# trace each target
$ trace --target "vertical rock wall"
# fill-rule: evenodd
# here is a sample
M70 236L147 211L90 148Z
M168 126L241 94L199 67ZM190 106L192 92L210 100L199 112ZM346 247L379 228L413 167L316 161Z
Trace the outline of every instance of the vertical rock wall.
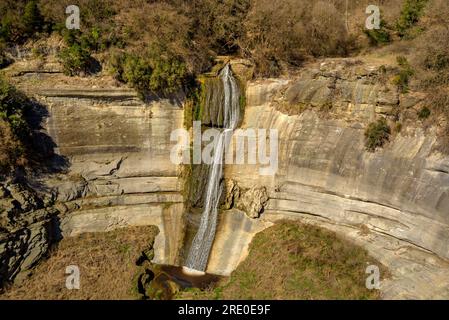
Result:
M297 219L334 230L368 249L371 254L391 270L392 278L382 284L383 296L389 298L414 298L449 297L449 192L448 157L432 150L437 138L431 132L425 132L417 126L406 129L395 137L383 148L373 153L367 152L364 145L364 133L367 123L381 116L389 118L400 103L398 95L374 80L376 67L363 65L350 69L353 75L339 69L343 62L305 71L298 79L287 82L283 80L265 80L249 84L247 90L247 106L243 127L274 129L279 130L279 169L275 176L259 176L259 165L231 165L226 168L225 177L235 180L240 186L248 188L263 186L268 189L269 199L261 218L262 222L274 222L280 219ZM322 106L328 102L323 92L329 90L329 82L340 92L332 96L330 112L323 112ZM287 110L304 107L304 111L288 114Z
M166 264L176 264L183 236L183 199L177 166L170 162L170 152L173 145L170 141L170 135L173 130L183 127L183 111L181 106L167 100L151 101L147 104L141 102L133 91L110 87L101 89L40 89L34 93L39 101L48 108L49 114L47 118L45 129L55 142L59 154L67 159L69 166L68 173L50 176L44 183L51 190L57 206L62 213L59 217L62 235L66 237L86 232L102 232L129 226L156 225L160 230L155 242L155 262Z

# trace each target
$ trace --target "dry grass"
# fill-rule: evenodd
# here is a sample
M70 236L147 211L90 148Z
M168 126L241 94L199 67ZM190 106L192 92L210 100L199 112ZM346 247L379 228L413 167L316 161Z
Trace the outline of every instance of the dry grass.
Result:
M135 299L139 298L134 289L133 280L139 270L135 262L157 233L157 228L153 226L122 229L106 233L98 233L84 234L76 237L64 239L60 242L48 260L42 262L35 270L32 276L21 285L12 288L4 294L0 295L0 299L10 299L65 300L69 299L78 300L124 300ZM77 265L80 270L80 290L68 290L65 285L66 279L65 268L70 265Z
M365 282L368 275L364 273L368 265L376 265L384 270L380 263L369 257L366 251L345 240L338 238L334 233L316 227L295 222L282 222L256 235L250 246L250 252L248 257L236 270L229 279L223 282L217 287L206 291L192 290L181 294L180 298L207 299L293 299L379 299L379 292L366 289Z

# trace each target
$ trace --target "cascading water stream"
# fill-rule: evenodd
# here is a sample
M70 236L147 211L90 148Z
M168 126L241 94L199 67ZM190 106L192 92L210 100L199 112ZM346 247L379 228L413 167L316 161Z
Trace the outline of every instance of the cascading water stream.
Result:
M228 63L222 70L219 75L222 82L224 98L223 103L223 125L224 129L218 138L214 150L214 158L209 171L207 189L203 211L198 231L193 240L185 265L190 270L202 271L206 270L208 260L210 252L215 236L219 203L222 191L223 163L227 140L227 135L232 133L238 124L240 116L240 95L239 88Z

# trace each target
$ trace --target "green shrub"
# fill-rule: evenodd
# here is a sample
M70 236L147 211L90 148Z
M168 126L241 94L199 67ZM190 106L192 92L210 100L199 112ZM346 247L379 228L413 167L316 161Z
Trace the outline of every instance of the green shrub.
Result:
M409 85L410 79L414 74L415 73L413 69L408 62L406 58L402 56L398 56L397 59L398 64L400 68L400 69L398 73L395 77L394 76L393 83L398 86L399 90L403 93L407 93L409 89Z
M108 41L104 40L102 36L102 32L99 28L95 27L94 27L79 37L79 42L83 48L85 48L95 52L98 51L102 51L106 49L109 45Z
M428 1L429 0L405 0L400 16L397 22L397 30L400 36L403 37L410 36L410 30L419 20Z
M59 31L62 36L66 45L69 46L76 44L80 45L83 49L91 52L103 50L107 47L107 43L102 38L102 32L98 27L94 27L84 32L74 29L69 30L64 28Z
M122 66L123 72L122 77L124 81L140 91L148 90L151 79L152 69L150 64L148 60L131 54L125 55L123 67Z
M28 1L7 1L3 4L4 0L0 2L0 40L8 44L12 42L16 43L22 43L39 32L47 30L47 24L39 8L37 0L30 0Z
M423 107L418 113L418 115L419 119L424 120L422 119L426 119L430 116L431 112L429 108L427 107Z
M116 51L112 51L109 58L108 62L108 66L109 72L114 78L115 79L121 82L125 82L125 80L123 77L124 70L123 70L126 57L126 56L127 55L122 52Z
M24 118L24 114L28 106L26 97L12 86L5 81L1 76L0 79L0 118L6 121L10 124L13 131L17 136L23 137L27 136L28 132L28 126Z
M17 137L13 132L9 123L1 118L0 119L0 138L1 142L0 147L0 172L2 176L7 173L13 171L16 166L25 165L24 151L24 147Z
M391 129L384 118L382 118L375 122L369 124L365 132L365 145L368 151L374 152L378 147L383 147L384 143L388 141L391 133Z
M73 76L85 72L87 73L89 69L91 59L90 52L79 44L75 43L69 47L62 49L59 54L59 58L63 66L63 70L65 75Z
M25 165L25 145L28 141L30 131L29 126L25 118L24 114L28 106L25 96L18 91L12 86L7 83L1 76L0 79L0 137L2 142L0 145L0 172L3 174L13 169L17 166Z
M63 67L64 74L71 76L82 74L82 73L87 74L95 72L94 65L95 60L92 58L91 53L98 48L99 31L93 28L90 33L83 34L78 30L70 30L64 29L62 34L66 47L59 52L58 56Z
M24 31L27 36L32 36L36 32L41 31L44 24L44 19L40 12L38 5L38 1L34 0L31 0L26 3L23 16L22 17L22 23Z
M135 54L117 53L111 54L110 65L110 69L115 79L129 84L138 90L142 93L149 91L166 94L171 93L186 86L189 81L189 76L186 64L182 60L165 49L157 46L153 46L142 56Z
M386 23L384 20L381 20L380 29L378 29L368 30L364 29L365 34L368 36L371 45L376 45L374 46L390 43L391 41L391 36Z
M8 13L1 18L0 25L0 40L6 42L7 42L11 39L12 33L12 22L11 17Z
M65 27L61 30L61 34L63 38L64 42L67 46L71 46L77 43L79 43L79 40L78 40L81 35L81 33L79 30L73 29L66 29Z
M163 47L158 45L153 45L149 51L149 62L152 68L152 72L149 85L149 89L156 92L162 92L169 93L181 88L188 80L188 72L186 64L182 60L181 58L176 56Z

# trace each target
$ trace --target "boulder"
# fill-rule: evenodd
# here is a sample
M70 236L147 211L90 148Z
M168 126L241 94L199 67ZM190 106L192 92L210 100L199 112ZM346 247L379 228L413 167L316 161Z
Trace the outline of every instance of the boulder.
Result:
M226 192L223 193L222 198L222 209L227 210L234 208L241 210L245 212L247 216L253 219L258 218L263 211L265 206L267 203L269 198L265 187L258 187L258 186L247 189L241 188L234 180L230 179L225 181L225 188Z
M268 201L268 196L267 191L265 187L254 187L242 193L241 197L237 203L237 208L245 212L247 216L254 219L259 217Z
M10 234L0 242L0 287L6 282L11 282L15 280L18 282L22 281L33 267L37 264L40 259L47 254L51 241L51 221L47 221L39 222Z

